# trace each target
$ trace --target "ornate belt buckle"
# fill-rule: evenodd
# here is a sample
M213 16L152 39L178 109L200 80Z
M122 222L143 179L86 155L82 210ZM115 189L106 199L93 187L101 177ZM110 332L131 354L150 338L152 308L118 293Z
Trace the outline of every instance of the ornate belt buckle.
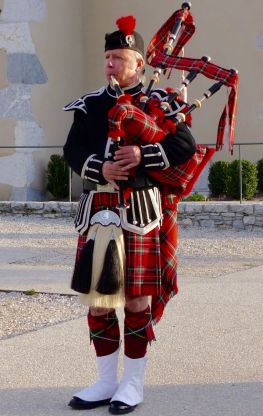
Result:
M112 211L107 209L108 210L103 210L98 212L91 217L90 222L91 225L98 224L100 224L104 226L107 226L111 224L115 224L116 226L120 226L120 218L116 213Z

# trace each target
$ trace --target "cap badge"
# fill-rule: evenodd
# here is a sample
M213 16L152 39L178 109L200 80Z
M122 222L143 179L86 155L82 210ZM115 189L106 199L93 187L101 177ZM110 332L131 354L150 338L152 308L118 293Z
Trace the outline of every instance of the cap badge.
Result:
M135 44L135 39L134 35L130 34L132 35L127 35L125 38L126 43L130 46L128 47L133 47Z

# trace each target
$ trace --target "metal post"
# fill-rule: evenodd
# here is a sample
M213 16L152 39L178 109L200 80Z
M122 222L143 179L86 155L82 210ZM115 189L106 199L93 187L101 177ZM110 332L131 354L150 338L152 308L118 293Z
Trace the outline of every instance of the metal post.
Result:
M69 169L69 202L72 202L72 170L70 166Z
M241 147L239 143L239 170L240 186L240 204L242 204L243 195L243 191L242 174L242 168L241 151Z

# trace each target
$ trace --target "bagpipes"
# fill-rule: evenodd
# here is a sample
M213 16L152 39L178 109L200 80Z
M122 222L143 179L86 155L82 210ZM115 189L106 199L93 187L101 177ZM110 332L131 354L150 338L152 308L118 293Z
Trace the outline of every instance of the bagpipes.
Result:
M132 103L132 97L124 94L116 81L112 76L112 86L115 90L118 97L117 103L109 112L109 137L118 142L123 138L124 144L145 144L161 142L169 132L175 134L177 125L182 122L190 122L191 113L202 105L203 101L211 97L225 85L229 90L229 97L219 121L216 146L216 150L222 149L225 138L228 138L229 150L233 152L238 79L238 71L234 69L226 69L211 62L210 58L205 56L199 59L183 57L179 55L185 45L195 33L195 23L190 11L191 3L185 1L179 10L175 11L154 36L147 47L146 62L153 67L154 71L149 84L137 103ZM146 173L162 184L169 185L180 199L190 193L200 174L215 152L214 148L197 145L197 151L187 162L175 167L171 167L161 170L150 170ZM179 113L172 115L171 106L174 101L180 99L182 91L200 74L216 81L202 96L191 104L183 103ZM172 91L169 90L164 99L157 98L153 90L155 85L159 80L162 72L166 73L168 69L188 70L188 74L179 87ZM120 208L125 208L125 202L121 191L120 194Z
M178 56L184 46L194 34L195 26L190 10L191 4L185 1L180 9L171 16L153 37L147 49L146 62L155 69L146 92L138 96L139 100L135 101L122 91L116 80L113 77L111 83L118 97L116 105L108 112L109 126L108 136L114 140L117 149L120 143L142 145L159 143L169 134L175 135L177 126L183 122L190 124L190 115L196 108L200 108L203 101L210 98L223 86L229 87L229 99L220 118L217 137L216 150L223 148L224 136L229 136L229 147L232 152L234 137L238 77L236 70L222 68L215 64L207 56L197 59ZM86 221L83 231L89 230L84 240L84 245L76 262L71 288L82 293L82 302L91 306L113 308L124 304L124 290L125 246L122 230L130 231L135 239L129 241L140 241L138 254L141 247L141 240L136 240L136 234L143 235L160 225L162 217L160 194L165 197L171 193L181 198L190 192L199 175L215 152L214 148L197 145L197 151L187 162L175 167L171 166L160 170L150 169L146 173L160 183L159 187L147 189L142 188L130 193L130 210L126 204L124 183L120 186L119 199L120 216L110 210L100 210ZM170 110L174 103L178 101L184 89L200 74L216 81L199 99L190 104L181 102L179 111ZM164 99L157 96L153 90L160 77L161 73L173 68L188 71L188 75L177 89L164 94ZM85 197L90 211L91 203L96 202L97 206L102 206L100 192L92 191ZM123 27L126 43L133 42L131 32L127 33ZM117 195L107 191L107 198L114 198L117 204ZM116 49L115 32L112 50ZM131 250L138 249L135 242Z

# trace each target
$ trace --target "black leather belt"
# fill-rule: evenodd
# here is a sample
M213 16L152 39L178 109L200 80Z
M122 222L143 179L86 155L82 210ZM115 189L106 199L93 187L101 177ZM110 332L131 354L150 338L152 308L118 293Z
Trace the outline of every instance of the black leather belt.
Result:
M145 174L146 175L139 174L141 175L138 175L134 178L129 178L128 181L124 181L125 185L125 187L130 187L135 190L136 189L140 189L149 188L157 185L156 184L151 178L150 178ZM83 191L96 191L97 189L97 184L94 182L87 180L83 179Z
M137 170L136 175L136 177L130 177L126 183L127 185L125 186L130 187L133 189L138 189L149 188L155 186L156 186L156 182L146 174L146 173L140 166Z
M94 182L87 180L84 179L83 182L83 191L94 191L92 190L96 191L97 189L97 184Z

